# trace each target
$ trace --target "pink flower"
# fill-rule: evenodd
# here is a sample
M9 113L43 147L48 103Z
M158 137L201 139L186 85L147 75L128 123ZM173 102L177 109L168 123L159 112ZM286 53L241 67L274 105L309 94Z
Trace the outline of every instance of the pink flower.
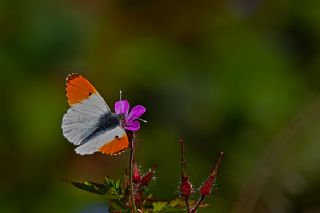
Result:
M124 116L123 125L126 130L134 131L138 131L140 128L139 117L140 117L146 112L146 108L145 107L141 105L137 105L132 108L130 112L129 113L130 107L129 102L126 100L120 100L115 103L115 110L116 114L118 114Z

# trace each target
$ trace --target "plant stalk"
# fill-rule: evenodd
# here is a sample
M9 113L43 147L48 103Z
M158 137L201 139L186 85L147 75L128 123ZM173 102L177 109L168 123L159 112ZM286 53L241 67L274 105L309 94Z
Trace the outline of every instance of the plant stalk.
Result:
M197 210L201 204L205 197L206 196L201 196L194 207L191 209L191 213L196 213Z
M190 213L190 208L189 201L189 197L185 197L185 202L187 210L187 213Z
M179 141L181 147L180 152L181 150L180 156L181 154L181 177L186 177L187 175L186 167L186 163L184 157L184 141L182 140Z
M129 175L130 193L130 200L132 208L132 212L136 213L136 208L134 194L134 189L132 177L133 171L134 158L135 140L135 135L136 134L132 133L132 138L130 142L129 140L130 145L130 149L129 166Z

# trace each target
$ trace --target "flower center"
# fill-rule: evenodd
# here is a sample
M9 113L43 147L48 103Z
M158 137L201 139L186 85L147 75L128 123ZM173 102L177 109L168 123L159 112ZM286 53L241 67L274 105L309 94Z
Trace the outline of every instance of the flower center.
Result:
M127 125L125 121L125 114L123 113L119 114L118 113L118 117L122 126L125 127Z

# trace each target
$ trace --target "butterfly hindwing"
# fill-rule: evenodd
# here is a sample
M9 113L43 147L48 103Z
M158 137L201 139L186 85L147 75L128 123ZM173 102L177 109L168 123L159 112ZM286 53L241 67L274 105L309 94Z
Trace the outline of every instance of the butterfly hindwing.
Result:
M98 135L90 140L90 142L82 144L74 150L79 154L91 154L97 151L99 151L106 154L116 154L128 148L128 140L124 129L119 126L117 126L117 127ZM108 143L105 142L108 141Z

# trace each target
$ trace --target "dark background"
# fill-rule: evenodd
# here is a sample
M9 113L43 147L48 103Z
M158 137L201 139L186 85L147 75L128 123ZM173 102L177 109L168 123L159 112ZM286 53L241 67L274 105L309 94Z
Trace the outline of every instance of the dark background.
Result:
M157 179L152 186L152 194L163 199L169 199L178 195L179 167L179 138L185 139L187 164L191 178L196 188L204 180L221 151L226 152L214 194L207 200L211 205L200 212L233 212L237 213L262 212L320 212L320 102L319 98L320 88L320 2L315 0L297 1L236 0L216 1L95 0L65 1L20 0L16 1L0 1L0 116L1 120L0 139L0 212L89 212L98 205L107 203L105 198L76 189L63 180L85 180L102 181L105 175L116 178L122 176L127 164L127 153L117 157L98 154L87 156L76 155L71 144L62 136L61 120L68 107L65 95L65 78L69 72L78 72L84 75L94 84L111 108L118 99L120 88L132 105L139 104L146 106L148 112L142 117L149 122L143 125L138 135L137 160L145 170L157 162Z

